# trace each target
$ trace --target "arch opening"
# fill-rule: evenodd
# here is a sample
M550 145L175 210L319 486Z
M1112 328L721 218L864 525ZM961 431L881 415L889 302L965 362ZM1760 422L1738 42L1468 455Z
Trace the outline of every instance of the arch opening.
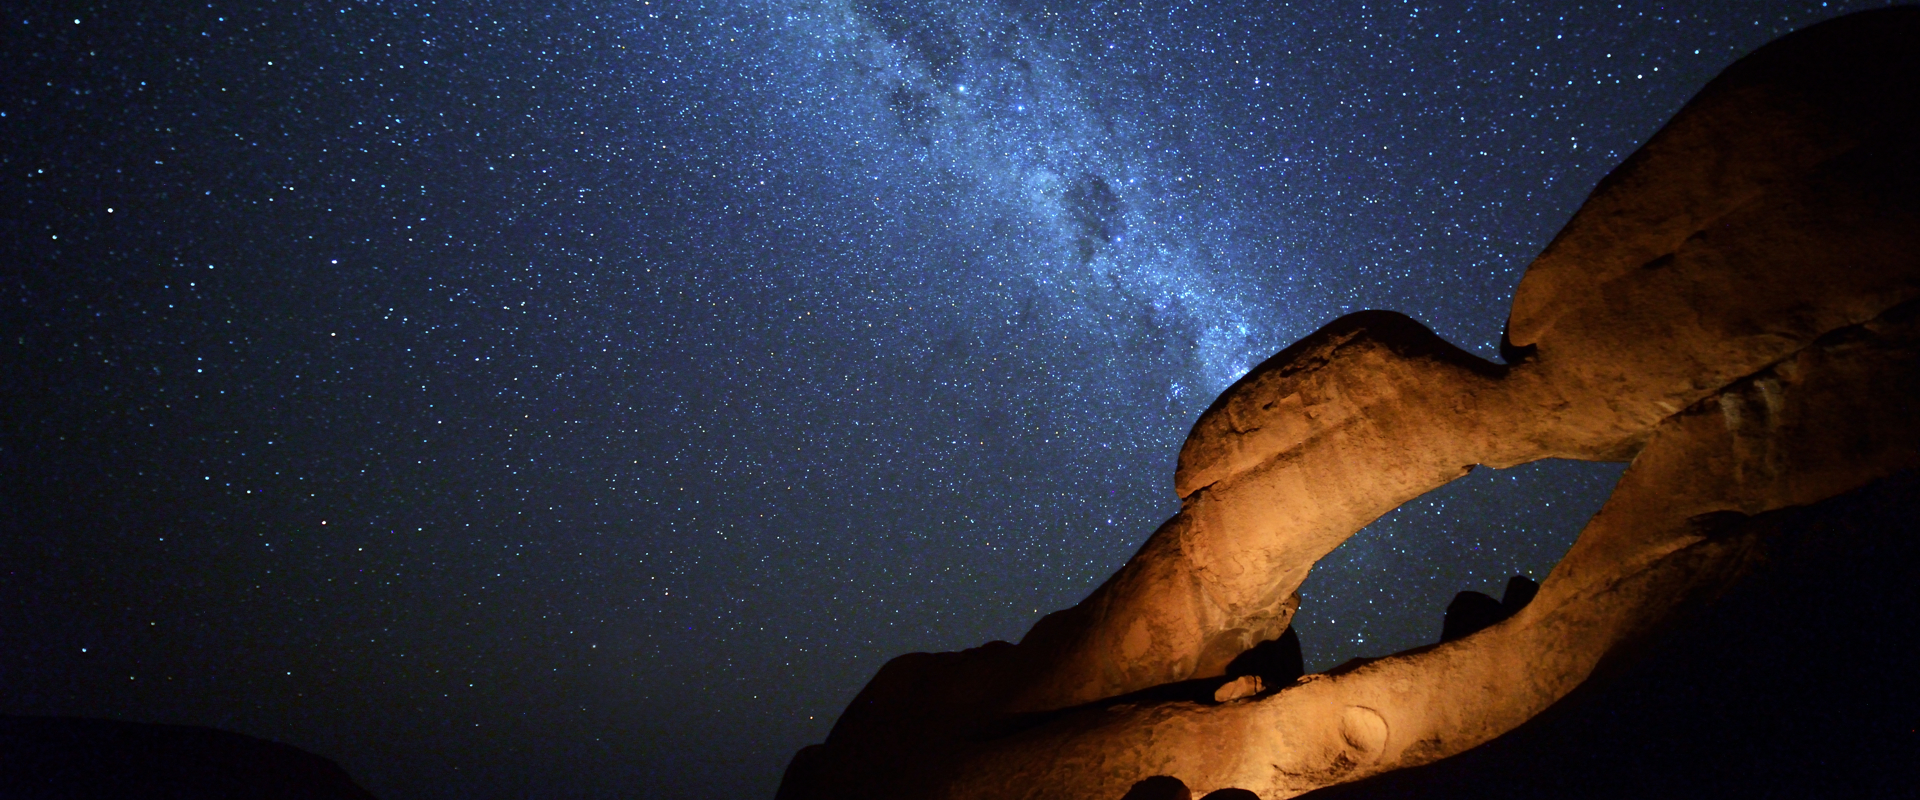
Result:
M1541 582L1573 544L1588 521L1609 498L1627 464L1548 459L1506 469L1476 468L1472 473L1404 504L1361 530L1317 563L1300 589L1302 604L1291 625L1298 633L1307 672L1322 672L1354 658L1383 656L1439 641L1446 610L1458 593L1471 590L1501 599L1512 576L1520 575Z

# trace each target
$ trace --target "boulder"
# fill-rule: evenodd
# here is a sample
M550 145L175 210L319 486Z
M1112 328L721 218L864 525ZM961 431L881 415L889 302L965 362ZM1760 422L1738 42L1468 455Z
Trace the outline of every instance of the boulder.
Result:
M1457 594L1446 609L1440 641L1451 641L1485 629L1511 616L1527 605L1538 592L1538 584L1525 576L1516 575L1511 578L1501 599L1497 600L1483 593L1472 591L1464 591Z
M1244 675L1231 679L1214 692L1213 697L1214 701L1218 703L1229 702L1254 696L1261 692L1266 688L1261 677L1257 675Z
M1177 779L1165 776L1154 776L1138 781L1121 800L1192 800L1192 793Z
M1510 616L1526 606L1537 595L1539 587L1538 583L1523 575L1515 575L1509 579L1500 602L1503 609L1503 617Z
M1445 642L1460 638L1490 627L1508 616L1501 602L1483 593L1472 591L1464 591L1457 594L1446 609L1440 641Z

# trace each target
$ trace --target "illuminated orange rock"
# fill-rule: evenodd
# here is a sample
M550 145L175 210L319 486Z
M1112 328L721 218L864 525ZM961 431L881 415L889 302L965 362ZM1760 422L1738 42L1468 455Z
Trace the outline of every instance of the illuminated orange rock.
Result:
M1920 395L1920 310L1910 304L1873 323L1845 330L1664 421L1655 431L1609 500L1526 607L1509 619L1471 636L1362 664L1337 674L1312 675L1276 694L1223 705L1142 702L1085 710L976 749L935 797L1115 797L1146 775L1173 775L1198 794L1232 786L1275 799L1460 752L1525 722L1580 684L1603 657L1737 571L1745 542L1722 532L1753 514L1812 503L1920 463L1920 420L1909 399Z
M1920 463L1920 417L1910 406L1920 384L1920 144L1920 9L1855 14L1787 37L1736 63L1606 180L1521 280L1507 329L1508 365L1476 359L1398 313L1365 311L1336 321L1249 372L1202 414L1182 449L1174 483L1184 505L1123 568L1082 603L1044 618L1018 645L997 643L963 653L906 655L888 664L844 713L827 742L796 755L781 797L1119 798L1146 777L1173 776L1198 795L1232 787L1275 799L1460 752L1521 724L1582 683L1598 662L1736 571L1735 539L1714 535L1741 516L1816 502ZM1504 467L1548 457L1633 460L1614 495L1526 607L1478 634L1258 691L1223 687L1229 662L1287 629L1310 566L1373 519L1481 465Z

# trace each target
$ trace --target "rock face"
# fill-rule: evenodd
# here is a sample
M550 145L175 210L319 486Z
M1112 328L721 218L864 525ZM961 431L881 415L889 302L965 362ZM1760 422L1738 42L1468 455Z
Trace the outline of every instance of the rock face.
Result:
M204 727L146 724L96 719L45 717L0 717L0 796L16 800L80 800L84 798L121 798L132 800L371 800L374 796L359 786L334 762L291 746Z
M848 707L825 743L803 750L790 767L780 797L1118 798L1153 776L1175 777L1195 795L1240 788L1270 800L1442 759L1515 729L1579 687L1603 660L1633 651L1655 630L1711 597L1747 569L1747 518L1820 502L1920 464L1920 20L1920 9L1898 8L1852 15L1783 38L1729 68L1602 184L1521 280L1499 365L1466 354L1402 315L1374 310L1339 319L1249 372L1200 416L1182 449L1174 483L1183 505L1121 570L1079 605L1044 618L1016 645L996 643L962 653L906 655L888 664ZM1479 465L1505 467L1547 457L1632 460L1616 491L1529 603L1500 604L1499 621L1451 641L1313 676L1220 704L1208 702L1242 654L1285 633L1310 566L1371 520Z
M1258 677L1267 687L1280 687L1290 684L1304 674L1304 662L1302 649L1297 633L1290 628L1277 639L1258 644L1237 656L1226 666L1226 675L1232 679L1243 676Z
M1920 472L1910 470L1834 499L1742 520L1723 534L1741 540L1748 575L1710 606L1674 620L1646 644L1653 657L1616 660L1548 710L1485 745L1437 762L1312 792L1311 800L1517 800L1536 798L1611 800L1616 798L1907 797L1920 782L1920 747L1912 728L1920 714L1920 687L1913 682L1912 658L1920 649L1920 584L1913 579L1920 543L1911 533L1920 507Z

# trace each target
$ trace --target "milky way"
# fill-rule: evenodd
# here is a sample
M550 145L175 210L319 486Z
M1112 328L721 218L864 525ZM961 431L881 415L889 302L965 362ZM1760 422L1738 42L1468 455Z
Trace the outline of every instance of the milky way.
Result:
M1591 7L1471 3L651 2L565 4L372 3L101 7L8 18L5 171L4 451L0 451L0 713L81 715L220 726L331 756L382 797L768 797L790 753L815 740L887 657L1016 638L1042 614L1083 598L1174 511L1173 458L1194 417L1243 371L1343 313L1397 309L1490 359L1520 273L1596 182L1724 66L1771 38L1864 4L1769 3L1674 15L1651 3ZM1475 474L1383 518L1315 568L1297 624L1313 668L1434 641L1449 597L1551 569L1622 467L1554 462Z

